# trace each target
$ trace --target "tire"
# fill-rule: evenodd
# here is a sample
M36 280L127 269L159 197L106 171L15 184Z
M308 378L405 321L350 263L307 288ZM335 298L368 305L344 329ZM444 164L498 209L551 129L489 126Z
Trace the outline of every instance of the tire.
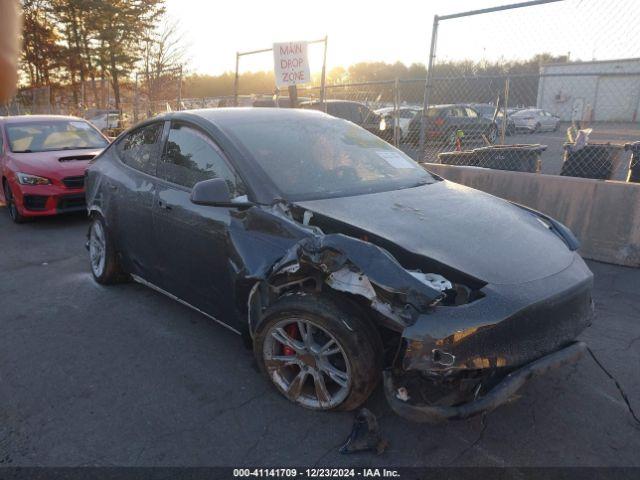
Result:
M254 353L259 366L279 392L291 401L305 408L316 410L353 410L366 401L380 379L383 359L382 345L377 331L352 308L345 302L337 301L325 294L295 294L282 297L265 311L264 319L258 327L253 340Z
M540 123L536 123L536 124L534 128L531 133L539 133L541 128L541 127Z
M9 182L6 179L3 184L4 189L4 193L6 205L10 217L14 223L19 224L25 223L27 220L18 210Z
M98 214L93 214L92 221L89 229L88 238L88 247L91 272L96 282L105 285L127 282L129 278L122 269L109 232L103 218Z

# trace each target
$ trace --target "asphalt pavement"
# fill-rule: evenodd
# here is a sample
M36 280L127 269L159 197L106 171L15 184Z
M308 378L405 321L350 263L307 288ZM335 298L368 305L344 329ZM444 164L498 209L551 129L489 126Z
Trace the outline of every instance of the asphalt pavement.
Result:
M232 466L236 465L403 466L640 466L640 424L634 420L615 383L591 358L584 358L574 367L558 370L529 383L515 400L482 418L433 426L410 423L391 413L379 388L366 405L379 417L381 432L389 441L389 449L380 456L370 453L343 455L337 451L351 430L354 413L316 413L294 406L275 392L257 370L253 357L238 336L182 305L138 284L103 287L92 281L84 245L88 222L83 216L51 218L20 225L11 224L5 209L0 207L0 466ZM625 393L633 409L640 414L640 270L588 262L596 276L595 298L597 311L595 322L582 336Z

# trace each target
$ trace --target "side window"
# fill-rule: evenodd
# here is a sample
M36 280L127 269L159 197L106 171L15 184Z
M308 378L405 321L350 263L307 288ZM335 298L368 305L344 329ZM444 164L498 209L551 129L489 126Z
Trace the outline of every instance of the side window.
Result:
M474 110L470 108L465 108L467 117L472 118L477 118L478 116L477 112Z
M119 156L124 163L133 168L152 175L156 175L156 164L160 151L160 144L163 128L163 123L155 123L133 131L120 140L116 146Z
M246 192L239 178L230 168L213 142L207 135L194 128L178 123L172 123L165 149L158 171L160 177L170 182L190 188L198 182L214 178L222 178L226 180L232 197L243 196Z

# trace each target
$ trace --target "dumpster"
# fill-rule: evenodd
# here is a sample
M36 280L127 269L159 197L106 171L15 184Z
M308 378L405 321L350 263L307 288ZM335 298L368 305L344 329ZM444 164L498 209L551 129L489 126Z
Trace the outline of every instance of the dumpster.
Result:
M567 176L606 180L611 179L611 177L618 167L623 146L609 143L590 143L576 150L574 148L574 144L564 144L564 158L561 173L562 176Z
M632 152L631 158L627 180L629 182L640 183L640 142L625 144L625 150Z
M539 173L541 161L540 155L548 147L545 145L534 144L532 145L519 144L517 145L497 145L477 148L470 151L444 152L439 154L440 163L450 165L474 166L493 169L535 173Z
M438 157L441 164L451 165L458 166L478 166L478 157L474 153L474 151L452 151L450 152L443 152L438 154Z
M478 157L478 166L492 169L534 173L539 173L541 166L541 154L547 149L547 145L533 144L517 144L513 145L496 145L478 148L473 151Z

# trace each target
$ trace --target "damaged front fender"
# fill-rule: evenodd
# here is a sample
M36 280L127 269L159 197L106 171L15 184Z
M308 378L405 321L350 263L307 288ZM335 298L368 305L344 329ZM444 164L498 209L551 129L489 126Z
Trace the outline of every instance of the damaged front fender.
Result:
M287 252L272 268L263 285L256 285L252 290L249 301L250 321L251 332L255 331L258 312L271 301L272 291L281 295L286 288L308 282L320 290L324 284L334 290L362 297L369 301L371 308L395 324L396 330L400 330L414 322L418 315L426 312L443 298L443 288L450 288L452 284L436 274L426 275L419 272L411 272L402 267L387 251L371 243L341 234L320 234L304 238L291 247Z

